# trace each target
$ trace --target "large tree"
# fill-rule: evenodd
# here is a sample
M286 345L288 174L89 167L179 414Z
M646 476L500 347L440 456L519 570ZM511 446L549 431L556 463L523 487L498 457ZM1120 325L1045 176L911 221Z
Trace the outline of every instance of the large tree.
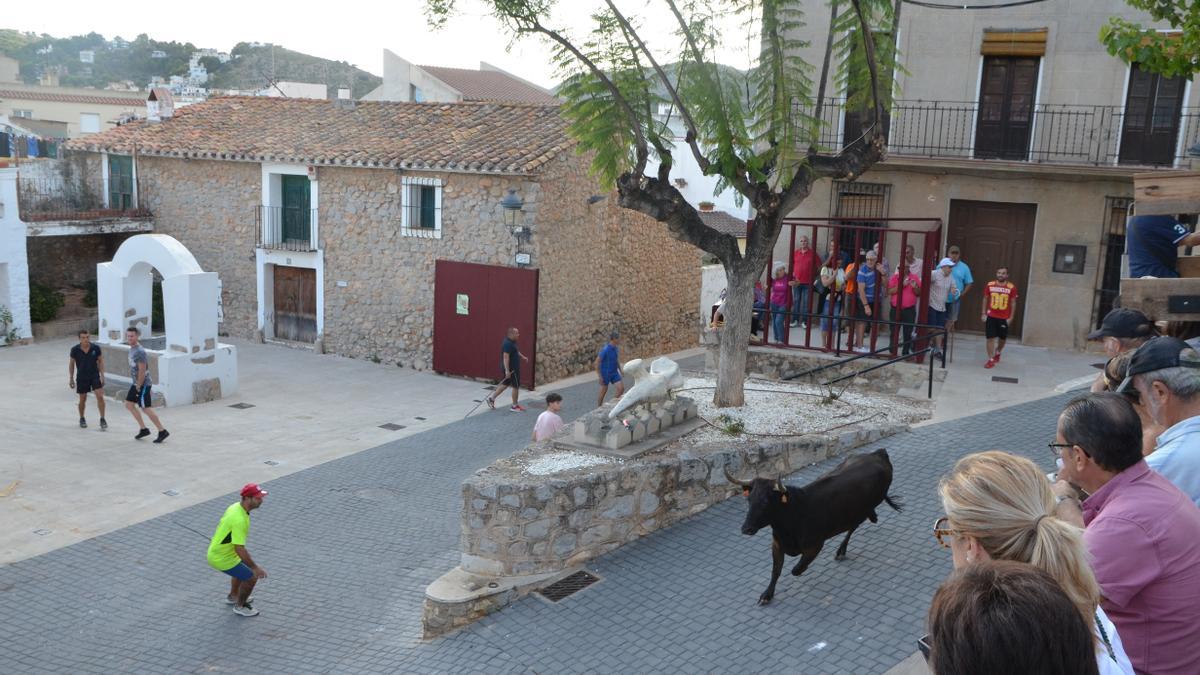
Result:
M1148 13L1153 20L1169 24L1175 30L1168 33L1145 27L1139 23L1114 16L1101 28L1100 39L1110 53L1129 63L1136 63L1145 70L1171 77L1190 77L1200 71L1200 3L1196 0L1125 0L1129 6Z
M892 0L832 0L828 39L820 72L800 56L807 45L798 36L805 20L800 0L658 0L675 37L670 48L652 47L643 23L608 0L583 30L553 24L554 0L483 0L512 37L539 36L550 43L562 78L563 111L580 152L591 152L593 174L618 189L620 206L648 215L665 224L672 236L717 257L727 274L727 296L714 403L719 406L742 406L754 284L770 260L785 217L808 197L815 182L823 178L854 180L885 155L886 141L880 121L890 93L880 82L890 82L892 44L872 37L876 28L892 29ZM732 188L755 209L743 254L734 237L708 227L670 181L675 151L689 153L705 174L719 177L718 190ZM852 94L849 104L862 112L864 138L843 148L823 148L818 144L830 61L838 63L837 80ZM752 62L744 77L733 76L716 62L715 51L726 39L720 17L738 16L746 33L731 39L755 45ZM687 131L682 148L675 146L664 122L654 117L658 103L671 103ZM433 27L441 26L453 15L455 0L427 0L427 13ZM659 161L652 175L646 175L651 154Z

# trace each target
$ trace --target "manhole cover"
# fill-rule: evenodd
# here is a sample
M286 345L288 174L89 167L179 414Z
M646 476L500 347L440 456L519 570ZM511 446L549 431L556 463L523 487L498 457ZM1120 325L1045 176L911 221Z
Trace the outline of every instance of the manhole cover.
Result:
M1014 377L997 376L993 376L992 381L996 382L1016 384L1019 383L1019 379Z
M369 501L380 502L395 502L400 501L400 496L394 489L377 487L375 488L367 488L356 490L353 494L358 497Z
M240 403L233 404L228 407L236 409L246 409L254 407L256 405L242 402Z
M538 591L539 594L553 602L557 602L598 581L598 577L586 571L578 571Z
M386 423L378 426L380 428L393 431L403 429L406 427L400 424L392 423Z

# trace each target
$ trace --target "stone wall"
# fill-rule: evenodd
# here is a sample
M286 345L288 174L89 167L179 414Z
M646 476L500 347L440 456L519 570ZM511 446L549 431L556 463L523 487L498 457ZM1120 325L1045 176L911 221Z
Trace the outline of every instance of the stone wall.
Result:
M261 171L258 163L178 159L138 156L137 167L141 203L154 214L155 232L172 236L186 246L206 272L216 272L221 280L224 321L220 328L222 333L248 339L252 338L257 327L257 285L254 258L256 242L255 209L261 200Z
M96 264L111 260L116 251L124 240L134 233L110 233L106 234L29 237L26 242L28 255L30 281L54 288L62 288L81 285L87 282L96 280Z
M522 457L546 452L548 440L476 473L463 484L462 554L460 567L471 575L519 576L553 572L576 565L703 510L731 496L736 489L724 478L723 469L727 464L735 475L785 476L807 465L905 430L905 424L864 424L848 428L838 435L811 435L792 439L750 443L741 447L735 442L697 446L678 455L663 454L627 462L545 476L526 475L522 468Z
M847 353L840 357L826 353L753 346L748 348L746 371L749 376L767 379L781 379L838 361L852 355ZM855 390L891 394L914 393L924 398L927 394L929 377L928 360L925 364L907 363L896 363L839 383L839 387L852 386ZM795 378L795 382L810 383L825 382L879 364L877 359L864 358L824 370L812 376ZM715 371L719 358L718 331L710 331L705 334L706 352L706 370ZM935 360L933 372L934 387L944 381L948 372Z
M321 238L325 253L325 350L358 358L370 358L418 369L432 368L435 264L438 259L493 265L512 266L518 241L504 225L499 203L508 188L516 188L528 202L537 200L536 188L517 179L459 174L412 174L440 178L444 183L441 239L401 235L401 174L396 171L321 167L318 174ZM543 375L539 358L538 376Z
M540 268L539 324L537 380L548 381L590 370L599 349L606 341L608 333L615 329L622 333L622 361L634 358L655 356L695 346L698 315L694 297L700 283L700 250L671 237L664 224L618 205L616 192L600 193L607 198L589 205L588 198L600 192L597 181L587 174L588 157L564 153L551 162L540 177L542 205L535 217L536 266Z

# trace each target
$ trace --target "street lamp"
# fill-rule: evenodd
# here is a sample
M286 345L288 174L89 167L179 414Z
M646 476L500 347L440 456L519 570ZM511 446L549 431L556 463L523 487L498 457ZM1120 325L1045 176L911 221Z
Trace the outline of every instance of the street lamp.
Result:
M516 226L523 208L524 204L523 200L518 196L515 189L509 188L505 197L501 200L500 204L504 211L504 224L511 228Z

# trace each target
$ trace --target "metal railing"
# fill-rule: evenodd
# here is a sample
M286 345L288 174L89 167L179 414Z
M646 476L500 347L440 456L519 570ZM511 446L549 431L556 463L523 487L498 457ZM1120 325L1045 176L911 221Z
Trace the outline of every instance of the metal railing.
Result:
M255 220L257 235L257 244L259 248L300 252L318 250L316 209L260 205L255 208Z
M65 179L57 175L33 175L19 174L17 180L18 208L21 220L27 222L68 221L79 221L109 219L146 219L153 216L148 209L137 206L131 179L128 185L121 185L114 181L112 198L118 201L106 205L102 195L89 190L85 181Z
M1183 108L1176 119L1141 120L1140 113L1128 113L1122 106L1037 103L1014 128L1012 120L1003 142L989 134L979 134L979 103L966 101L895 100L886 122L889 155L943 159L978 159L1030 162L1029 163L1170 168L1188 163L1187 148L1200 140L1200 107ZM822 151L835 152L853 143L861 133L858 114L847 114L844 99L828 100L817 115L811 107L797 105L794 109L799 114L816 116L820 121L817 144ZM1147 156L1146 144L1133 138L1122 148L1127 115L1137 114L1136 127L1149 123L1160 129L1163 149Z

